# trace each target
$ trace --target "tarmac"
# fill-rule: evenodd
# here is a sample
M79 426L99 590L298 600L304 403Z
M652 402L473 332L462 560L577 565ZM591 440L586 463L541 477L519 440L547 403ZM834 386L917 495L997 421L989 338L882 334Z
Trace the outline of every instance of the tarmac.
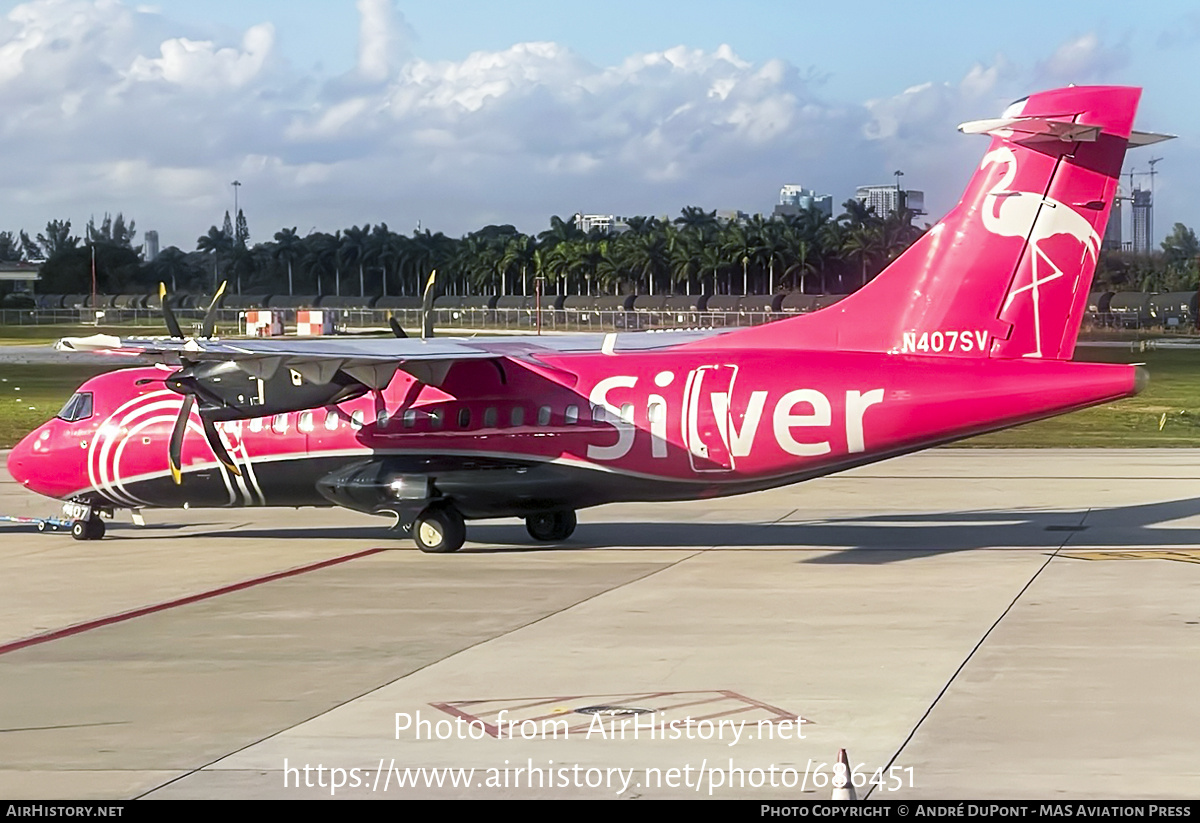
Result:
M576 535L560 546L535 545L517 520L468 523L468 544L458 555L425 555L378 520L339 510L148 510L144 529L119 518L98 543L0 523L0 798L17 799L463 797L828 799L836 752L847 749L860 799L1200 798L1200 766L1194 738L1200 711L1200 452L1188 450L970 450L940 449L769 492L698 503L613 505L580 512ZM30 495L0 476L0 515L56 515L56 503Z

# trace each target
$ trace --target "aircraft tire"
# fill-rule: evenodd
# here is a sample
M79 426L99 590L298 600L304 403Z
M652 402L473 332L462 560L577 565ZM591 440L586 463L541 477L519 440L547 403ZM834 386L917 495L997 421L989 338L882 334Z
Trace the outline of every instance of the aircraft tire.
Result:
M573 534L577 524L577 518L574 510L561 510L561 511L542 513L528 516L525 520L528 533L535 539L544 542L555 542L565 540Z
M77 540L98 540L104 537L105 531L105 524L100 518L92 518L88 520L76 520L72 522L71 528L72 537Z
M48 524L44 521L39 521L37 524L37 530L40 532L45 532L48 528Z
M417 516L411 527L411 533L415 543L421 551L429 553L451 553L459 550L465 541L465 522L458 510L449 505L435 505L428 507Z

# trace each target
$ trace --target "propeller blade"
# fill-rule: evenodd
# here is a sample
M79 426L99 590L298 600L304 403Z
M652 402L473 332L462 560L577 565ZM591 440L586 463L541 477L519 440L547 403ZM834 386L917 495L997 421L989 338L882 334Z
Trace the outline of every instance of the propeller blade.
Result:
M215 329L217 310L218 305L225 290L227 285L227 281L223 281L214 296L207 310L202 323L200 337L207 339L212 337Z
M436 269L431 271L423 294L422 307L422 339L430 338L434 337L433 324L433 317L432 313L435 294L435 282L437 273Z
M209 444L217 458L228 471L235 475L240 476L241 472L234 462L217 430L214 422L208 419L201 412L201 418L205 434Z
M389 324L394 337L403 339L408 337L402 328L394 316L389 316Z
M181 486L182 478L181 469L182 447L191 411L195 401L193 395L185 394L183 400L179 414L176 419L170 438L168 455L170 471L175 484Z
M169 306L166 297L167 291L164 283L160 282L159 293L161 307L165 323L170 334L174 338L182 339L184 336L177 320Z

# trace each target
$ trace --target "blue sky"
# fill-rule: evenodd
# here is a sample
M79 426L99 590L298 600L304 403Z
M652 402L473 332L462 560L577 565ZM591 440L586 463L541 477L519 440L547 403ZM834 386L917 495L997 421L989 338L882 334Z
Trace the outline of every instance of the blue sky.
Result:
M531 233L574 211L675 215L685 205L769 212L782 183L799 183L847 199L858 184L888 182L899 167L908 186L924 189L931 220L954 203L985 143L955 134L958 121L997 115L1007 102L1032 91L1069 82L1143 85L1140 127L1179 134L1182 139L1131 155L1126 166L1142 169L1158 155L1156 233L1163 236L1175 220L1197 226L1197 138L1200 134L1200 7L1185 2L989 3L678 2L579 4L540 2L392 2L385 0L308 3L161 0L141 5L110 0L37 0L0 6L0 142L8 170L0 179L0 230L39 230L50 218L69 218L80 229L89 216L120 211L185 250L233 205L231 181L236 177L254 241L285 227L327 230L382 221L403 232L417 225L457 235L491 222L510 222Z

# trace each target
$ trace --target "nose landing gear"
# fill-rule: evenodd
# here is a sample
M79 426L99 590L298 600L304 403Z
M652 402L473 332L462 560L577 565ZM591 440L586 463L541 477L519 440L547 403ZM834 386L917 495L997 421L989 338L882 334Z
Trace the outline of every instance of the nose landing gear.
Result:
M77 540L98 540L104 537L105 531L105 526L104 522L98 514L94 513L86 519L78 519L73 521L71 525L71 533L73 538Z

